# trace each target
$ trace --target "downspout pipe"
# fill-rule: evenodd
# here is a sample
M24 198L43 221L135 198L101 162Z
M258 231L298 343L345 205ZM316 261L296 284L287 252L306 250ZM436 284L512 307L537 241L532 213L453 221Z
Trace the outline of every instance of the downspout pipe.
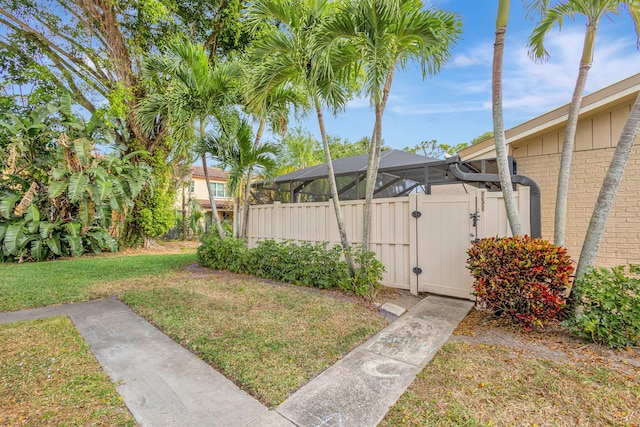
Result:
M514 184L518 184L530 187L530 220L531 238L537 238L541 237L541 216L540 189L536 182L530 178L522 175L511 175L511 179ZM459 158L453 157L447 160L449 170L455 177L461 181L470 182L500 182L499 174L493 174L469 172L463 171L460 167L460 162Z

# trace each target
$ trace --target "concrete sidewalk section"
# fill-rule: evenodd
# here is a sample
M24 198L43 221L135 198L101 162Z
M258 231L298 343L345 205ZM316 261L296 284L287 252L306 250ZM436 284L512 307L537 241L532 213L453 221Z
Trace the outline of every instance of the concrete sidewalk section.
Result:
M395 402L448 338L458 324L473 306L473 302L443 297L430 296L419 303L406 314L303 387L276 409L280 413L300 427L363 427L376 426Z
M172 340L120 302L114 299L55 306L0 314L0 324L56 316L69 315L97 359L111 378L127 406L141 426L310 427L355 427L376 426L395 402L448 338L453 330L473 306L473 302L430 296L417 304L406 314L339 361L292 395L274 411L270 411L207 364Z
M95 301L0 314L0 323L4 323L63 315L69 315L96 358L116 385L117 390L138 423L143 426L244 426L255 425L279 427L294 426L276 413L270 413L256 400L201 360L166 336L119 301L111 300Z

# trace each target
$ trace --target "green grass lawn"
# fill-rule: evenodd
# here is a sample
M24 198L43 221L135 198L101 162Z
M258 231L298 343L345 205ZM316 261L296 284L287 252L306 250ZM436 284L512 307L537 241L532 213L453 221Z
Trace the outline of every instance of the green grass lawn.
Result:
M224 279L190 278L176 275L172 283L182 280L180 287L166 283L164 287L157 285L148 290L142 286L123 292L122 300L181 344L193 351L266 405L274 406L280 403L292 392L330 366L369 336L386 326L386 319L355 302L337 299L302 288L272 284L240 276L228 276Z
M38 263L30 263L16 264L0 263L0 311L12 311L29 308L88 300L96 295L88 292L88 288L99 283L115 283L124 280L142 276L157 276L196 261L195 252L177 254L87 257Z
M136 426L135 420L129 412L108 377L68 318L56 317L31 321L0 325L0 422L1 426L57 426L61 425L76 426Z
M398 402L393 406L380 427L409 426L586 426L634 426L639 424L640 380L637 375L621 372L596 361L575 363L561 363L541 358L523 356L517 351L503 346L463 343L449 343L443 347L432 361L418 376Z
M388 322L361 300L341 294L270 282L250 277L197 268L180 268L195 261L195 253L149 255L92 257L35 264L0 265L0 309L6 311L106 297L115 295L178 342L195 353L245 390L269 406L277 405L291 393L339 359L350 350L384 327Z

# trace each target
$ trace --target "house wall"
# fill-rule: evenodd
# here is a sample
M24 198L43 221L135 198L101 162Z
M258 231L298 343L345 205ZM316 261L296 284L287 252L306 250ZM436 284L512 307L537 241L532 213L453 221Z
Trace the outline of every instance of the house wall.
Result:
M583 118L579 121L570 177L566 234L566 245L572 258L578 259L594 206L616 145L628 116L633 101L627 101ZM640 149L637 143L626 170L608 221L603 241L599 249L596 264L600 266L609 266L640 262L640 197L637 192L640 185ZM557 180L564 130L561 126L542 135L536 135L511 144L511 151L518 164L518 173L534 179L541 188L542 226L543 239L553 240Z
M192 177L191 179L194 183L194 190L191 194L189 191L190 187L190 181L185 194L186 200L193 199L208 199L209 196L205 179L200 177ZM179 188L176 194L176 200L174 205L177 211L182 209L182 190L183 189ZM210 179L210 183L219 183L226 184L226 181L214 179ZM216 198L217 200L221 200L221 198ZM228 201L228 198L223 199Z

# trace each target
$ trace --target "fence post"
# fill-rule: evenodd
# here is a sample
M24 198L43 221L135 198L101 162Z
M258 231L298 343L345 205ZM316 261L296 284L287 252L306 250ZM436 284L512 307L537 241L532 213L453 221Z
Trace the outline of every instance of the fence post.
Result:
M410 293L417 296L419 291L418 275L412 271L414 267L419 267L420 256L419 252L418 231L418 223L417 225L418 218L414 218L411 213L418 210L418 197L426 197L421 194L409 194L409 216L406 220L410 221L409 236L409 246L410 260L409 267L411 271L409 272L410 282Z

